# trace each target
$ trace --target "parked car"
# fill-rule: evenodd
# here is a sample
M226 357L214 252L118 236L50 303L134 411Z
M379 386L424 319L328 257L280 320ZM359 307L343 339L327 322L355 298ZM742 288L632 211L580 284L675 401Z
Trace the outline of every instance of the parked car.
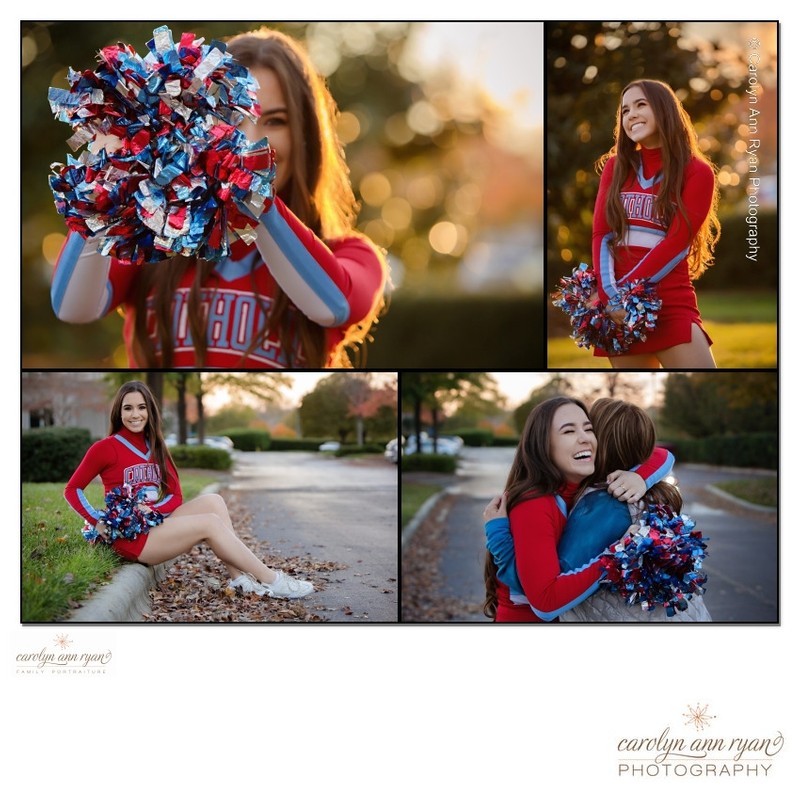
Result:
M436 452L440 454L456 456L460 454L464 445L462 438L455 436L439 436L436 441ZM422 453L434 453L434 439L425 433L421 433L420 440ZM404 453L409 454L417 453L416 439L416 435L411 435L405 440L403 448Z
M234 445L232 440L225 436L205 436L203 443L204 446L220 449L232 453L234 449ZM169 434L165 439L167 446L172 447L178 445L178 437L174 434ZM197 437L188 437L186 441L186 445L192 445L197 446L199 442Z
M388 460L396 464L398 462L399 444L397 439L391 439L386 445L384 453L384 457Z
M340 442L336 441L328 441L323 443L319 447L319 451L328 452L334 452L339 450L341 446Z

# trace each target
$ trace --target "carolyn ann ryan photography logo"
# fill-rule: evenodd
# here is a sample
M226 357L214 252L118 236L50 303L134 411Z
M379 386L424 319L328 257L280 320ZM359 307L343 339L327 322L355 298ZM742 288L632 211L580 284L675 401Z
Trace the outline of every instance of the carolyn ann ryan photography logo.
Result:
M692 777L715 778L767 778L775 773L775 760L785 744L781 731L771 731L766 734L714 734L713 728L718 725L717 717L708 706L698 703L693 706L689 705L675 728L669 725L655 732L640 736L628 736L617 739L617 776L621 778L680 777L690 781Z
M20 675L67 675L76 676L105 675L109 672L112 653L110 649L93 647L88 648L77 644L67 635L58 635L50 639L44 646L17 652L15 663L15 674Z

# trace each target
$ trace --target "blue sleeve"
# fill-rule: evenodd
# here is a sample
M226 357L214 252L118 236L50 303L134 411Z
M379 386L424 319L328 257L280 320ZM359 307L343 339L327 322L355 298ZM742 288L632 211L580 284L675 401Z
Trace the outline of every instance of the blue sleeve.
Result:
M485 529L487 549L491 554L497 567L497 578L508 587L511 594L524 595L516 567L514 543L511 534L509 518L505 517L490 520L485 523Z

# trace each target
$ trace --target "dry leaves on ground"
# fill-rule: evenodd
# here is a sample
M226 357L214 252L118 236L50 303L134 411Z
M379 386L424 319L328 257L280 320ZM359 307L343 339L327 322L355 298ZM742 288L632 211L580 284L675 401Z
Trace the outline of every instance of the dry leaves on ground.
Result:
M440 557L445 547L446 531L444 520L450 502L446 496L436 504L424 521L420 524L403 552L401 584L401 622L439 622L464 621L480 612L478 605L444 595L440 570Z
M298 600L239 595L227 588L229 577L223 565L208 546L203 543L175 560L164 579L150 593L152 610L143 617L148 622L321 622L326 620L311 608L312 596ZM229 508L237 535L250 549L272 569L284 571L291 576L312 581L316 591L323 590L330 578L329 573L347 567L331 561L318 561L306 556L286 556L270 553L268 544L254 539L250 525L252 516L238 504L230 504Z

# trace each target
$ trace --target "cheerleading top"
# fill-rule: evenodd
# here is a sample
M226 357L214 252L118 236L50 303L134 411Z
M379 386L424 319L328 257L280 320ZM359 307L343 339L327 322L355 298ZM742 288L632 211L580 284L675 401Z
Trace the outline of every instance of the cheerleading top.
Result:
M558 545L566 525L568 515L580 485L567 483L556 496L544 496L526 500L513 508L508 518L497 518L486 522L487 546L497 566L497 622L537 622L554 620L567 610L579 604L597 591L603 572L598 561L592 561L576 569L563 571L559 563ZM645 463L634 469L645 481L648 489L667 476L674 464L674 456L665 449L657 447Z
M669 226L655 213L655 202L663 178L661 148L640 148L640 163L637 171L631 173L624 183L619 196L623 203L628 224L624 243L612 253L609 243L614 236L604 214L614 168L618 159L611 156L603 169L593 218L593 264L598 282L598 295L603 306L619 292L620 285L643 278L658 285L658 297L663 301L655 330L649 334L646 342L635 342L625 354L650 353L690 341L692 323L702 327L695 291L690 279L687 256L693 240L711 210L714 191L714 172L707 163L694 157L685 169L681 194L686 213L686 218L676 209ZM606 351L595 349L594 355L606 356Z
M294 353L281 346L276 328L248 354L249 345L261 329L280 287L288 296L294 309L302 311L310 320L326 328L326 345L329 356L342 340L347 329L367 317L383 292L386 277L383 265L372 245L357 235L323 243L277 198L261 217L256 234L256 250L239 243L230 256L218 262L201 293L208 317L206 364L211 367L285 368L304 365L297 338ZM63 321L81 323L97 320L122 305L132 305L139 268L99 254L100 237L86 239L71 231L62 247L52 279L51 300L56 315ZM196 271L194 265L186 271L175 291L171 316L175 367L189 368L197 365L188 322L188 296ZM132 351L135 314L133 308L127 308L125 317L124 336L131 368L137 366ZM146 323L151 336L156 342L156 323L152 297L148 297Z
M99 520L100 512L91 505L85 495L84 489L99 475L106 493L125 484L130 484L134 493L144 488L150 501L148 505L166 517L182 504L182 495L177 472L172 462L168 460L169 479L164 483L157 463L152 460L152 452L142 433L134 433L123 426L121 430L93 444L90 448L66 485L64 496L71 507L84 519L95 526ZM162 489L164 493L159 501Z

